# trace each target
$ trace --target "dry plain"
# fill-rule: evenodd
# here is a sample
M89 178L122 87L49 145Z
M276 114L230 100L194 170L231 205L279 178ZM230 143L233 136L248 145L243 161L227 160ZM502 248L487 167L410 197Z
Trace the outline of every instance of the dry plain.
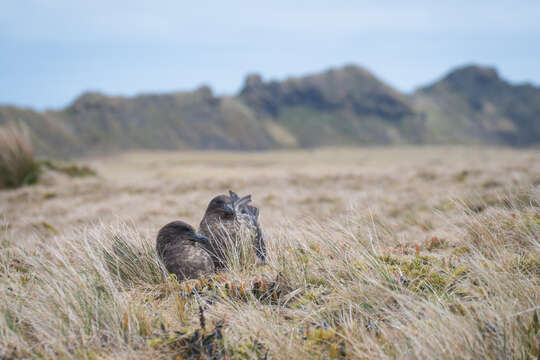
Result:
M0 355L9 358L270 358L464 358L534 358L539 355L540 255L540 153L536 150L458 147L405 147L247 153L219 152L132 152L112 157L78 160L96 170L97 175L78 179L46 171L37 185L0 192ZM265 266L253 265L253 254L246 251L230 264L231 270L201 280L178 283L164 272L153 251L156 232L167 222L180 219L197 226L211 197L231 189L242 195L252 194L269 248L269 261Z

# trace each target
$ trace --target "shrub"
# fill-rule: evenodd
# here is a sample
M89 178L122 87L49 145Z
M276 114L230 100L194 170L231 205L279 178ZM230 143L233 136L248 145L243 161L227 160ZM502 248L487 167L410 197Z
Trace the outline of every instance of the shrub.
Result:
M0 127L0 188L15 188L24 185L36 183L39 175L39 165L34 159L33 149L30 138L28 128L23 125L10 124Z

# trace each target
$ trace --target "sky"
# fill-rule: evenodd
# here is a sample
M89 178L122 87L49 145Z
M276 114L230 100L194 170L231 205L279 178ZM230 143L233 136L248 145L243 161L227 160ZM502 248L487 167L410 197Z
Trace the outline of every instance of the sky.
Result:
M268 80L299 76L353 63L365 67L381 79L405 93L436 80L455 67L472 63L496 67L504 78L516 83L525 82L540 85L540 1L483 1L392 1L281 1L203 1L157 0L151 1L77 0L0 0L0 103L42 109L56 109L66 106L85 91L99 91L106 94L130 96L142 93L160 93L189 90L208 84L216 94L233 94L240 90L247 73L258 73Z

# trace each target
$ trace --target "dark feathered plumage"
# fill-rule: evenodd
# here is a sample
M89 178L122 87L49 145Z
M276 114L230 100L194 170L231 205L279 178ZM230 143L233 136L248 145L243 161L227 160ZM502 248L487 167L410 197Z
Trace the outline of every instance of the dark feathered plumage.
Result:
M257 208L248 204L251 200L251 195L240 198L236 193L229 191L230 196L224 195L217 196L210 202L200 225L199 231L209 238L211 245L209 250L212 254L216 269L225 268L227 255L234 243L235 238L237 237L242 226L248 226L253 235L254 245L257 256L263 261L265 261L266 255L266 249L260 226L258 222L258 216L259 212Z
M169 272L175 274L178 280L197 278L203 275L214 272L214 266L213 261L206 249L210 246L208 238L203 235L196 232L193 227L186 223L181 221L174 221L161 228L157 236L156 243L156 250L160 258Z
M248 195L242 198L239 197L236 193L229 190L229 193L236 211L237 213L237 217L243 217L250 222L253 226L255 230L255 245L256 255L264 262L266 259L266 247L263 236L261 228L258 220L259 212L258 208L249 204L251 201L251 195Z

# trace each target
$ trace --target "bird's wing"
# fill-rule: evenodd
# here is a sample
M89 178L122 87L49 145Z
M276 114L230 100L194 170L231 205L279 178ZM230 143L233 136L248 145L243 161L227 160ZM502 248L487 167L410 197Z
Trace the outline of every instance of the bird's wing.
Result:
M253 222L258 220L259 213L259 209L257 207L249 205L246 205L245 209L247 214L249 215Z
M241 198L239 198L233 203L236 211L242 213L246 213L246 207L248 206L247 204L251 202L251 195L248 195Z
M261 227L258 221L259 210L256 206L246 205L244 209L245 209L246 213L249 217L250 221L255 229L255 243L256 255L264 262L266 258L266 247L265 242L263 236Z
M229 190L229 194L233 201L234 207L238 214L248 219L255 229L255 246L256 254L262 261L266 261L266 247L261 228L259 222L258 223L259 210L258 208L249 204L252 200L250 195L245 196L241 198L234 192Z
M237 201L239 198L238 194L230 190L229 189L229 194L230 196L233 201L233 203Z
M263 236L261 228L258 222L258 220L255 225L256 229L255 244L256 255L264 262L266 261L266 254L267 256L266 245Z

